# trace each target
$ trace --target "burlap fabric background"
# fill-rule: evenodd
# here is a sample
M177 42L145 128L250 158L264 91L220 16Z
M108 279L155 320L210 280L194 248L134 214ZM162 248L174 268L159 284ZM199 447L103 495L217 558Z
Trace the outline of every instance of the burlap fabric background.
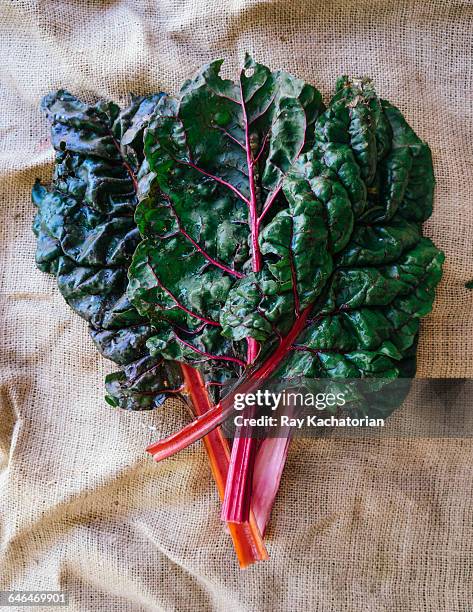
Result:
M37 110L41 96L62 86L79 95L92 94L123 101L127 92L175 91L179 83L201 64L216 57L226 57L228 73L233 74L247 50L274 68L282 67L316 84L327 97L339 73L372 75L380 93L401 108L417 132L432 146L438 182L435 211L425 230L448 255L434 313L423 324L418 375L448 377L473 376L473 299L462 284L473 276L473 235L471 161L473 4L469 1L363 0L198 1L2 1L0 10L1 106L0 192L1 304L0 531L2 551L0 589L66 589L74 611L267 610L462 612L472 611L473 518L473 447L469 440L296 441L293 445L269 532L270 561L240 573L219 517L219 505L202 445L155 466L143 451L147 443L185 422L185 412L173 405L152 414L125 414L103 404L103 377L109 367L92 346L83 323L66 307L51 279L35 270L29 189L35 177L49 177L53 155L47 143L48 126Z

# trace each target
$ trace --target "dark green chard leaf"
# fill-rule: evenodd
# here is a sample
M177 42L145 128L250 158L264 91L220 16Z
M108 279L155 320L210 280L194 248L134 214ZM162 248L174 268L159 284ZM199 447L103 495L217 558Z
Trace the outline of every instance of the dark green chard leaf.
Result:
M394 215L398 209L399 214L410 220L422 222L429 218L432 213L433 197L435 182L433 170L431 151L427 144L421 141L407 123L399 110L386 101L382 101L382 108L392 130L392 145L388 154L380 165L378 190L379 202L384 209L386 218Z
M337 83L337 91L327 110L321 117L317 125L315 153L324 156L324 161L331 170L335 170L351 197L354 207L354 213L358 216L366 209L365 220L375 221L392 218L398 211L409 220L425 221L432 214L433 191L435 183L430 150L427 144L421 141L407 123L399 110L386 101L378 99L370 79L351 79L343 76ZM356 169L353 172L352 157L356 159L365 187L366 202L363 202L363 190L358 186ZM340 161L343 154L346 162Z
M219 73L221 62L213 62L183 86L180 101L167 99L160 102L156 116L151 122L145 135L145 151L151 174L141 184L141 201L136 214L138 225L145 239L136 251L130 271L129 296L142 314L147 315L160 332L147 343L152 351L196 364L212 360L237 376L245 362L246 344L241 341L247 338L263 339L278 306L260 306L261 318L249 330L242 321L236 333L226 333L232 324L226 324L225 315L240 298L244 307L253 308L247 294L260 284L282 307L276 319L284 327L293 293L290 280L280 264L263 270L263 253L275 247L275 239L287 230L284 220L274 221L281 226L274 232L273 246L260 244L257 225L265 218L269 220L278 209L286 206L282 192L282 183L293 162L313 138L314 121L322 107L320 95L314 88L283 72L273 72L247 58L245 70L237 84L220 79ZM283 291L289 298L281 302L278 296ZM298 222L301 226L305 219L301 212ZM306 284L310 283L312 275L309 271Z
M349 146L360 170L361 177L368 188L372 185L375 177L378 152L378 130L380 135L379 153L383 152L384 148L381 144L386 137L386 129L385 120L380 109L380 103L375 93L372 83L369 79L351 79L342 76L338 81L336 87L336 92L327 110L320 118L317 125L315 149L322 154L328 145L332 145L332 151L343 150L343 145Z
M56 276L59 289L69 305L90 324L90 334L101 354L124 367L123 371L107 376L108 403L130 409L150 409L164 401L164 390L180 387L172 366L163 369L161 359L150 357L146 343L152 332L149 324L126 298L127 270L140 237L133 216L137 201L136 193L137 175L143 159L142 134L162 94L133 98L129 107L122 111L113 103L101 102L95 105L87 105L65 91L45 96L42 106L51 122L52 141L57 152L53 184L49 189L37 182L33 189L33 200L38 209L33 228L38 238L36 260L39 268Z
M168 362L146 355L137 360L135 354L135 360L129 363L121 370L108 375L106 383L108 394L105 399L110 405L130 410L146 410L161 405L170 394L178 393L183 390L182 375L179 365L174 362Z

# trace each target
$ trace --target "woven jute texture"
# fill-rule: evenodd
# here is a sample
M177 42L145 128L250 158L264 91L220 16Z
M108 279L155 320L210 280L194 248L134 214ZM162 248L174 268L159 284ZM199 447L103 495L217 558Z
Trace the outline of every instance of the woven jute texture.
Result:
M49 128L37 108L42 95L61 86L80 96L100 96L124 102L127 92L176 91L179 84L204 62L222 56L227 73L234 76L246 51L273 68L283 68L317 85L327 99L338 74L373 76L379 93L401 108L411 125L432 147L437 179L435 210L425 230L446 253L445 273L433 313L422 324L418 376L459 377L473 376L473 300L463 283L473 277L472 84L473 5L471 1L429 0L283 0L105 1L4 0L0 7L0 191L1 307L0 526L1 548L0 589L64 590L70 593L70 611L246 611L467 612L473 610L473 446L469 440L414 439L296 440L292 447L267 539L271 560L240 573L226 532L219 519L219 503L202 444L156 466L144 453L145 445L186 422L185 410L172 403L153 413L130 414L111 409L103 402L103 377L112 367L96 354L83 323L63 303L52 279L35 270L30 188L36 176L49 179L53 156L47 140Z

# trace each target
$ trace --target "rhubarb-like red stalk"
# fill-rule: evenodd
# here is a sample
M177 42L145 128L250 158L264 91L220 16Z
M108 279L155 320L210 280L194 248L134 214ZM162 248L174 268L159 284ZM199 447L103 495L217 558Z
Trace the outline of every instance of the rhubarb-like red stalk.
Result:
M287 456L290 440L288 436L284 438L267 438L263 440L259 448L256 459L253 476L253 485L251 501L251 507L256 519L260 532L264 536L266 528L280 483Z
M291 426L280 426L277 437L267 438L262 442L259 448L255 464L253 479L252 502L252 509L255 515L261 534L264 535L270 516L276 495L278 491L287 456L290 443L291 430ZM287 416L294 416L294 409L290 408Z
M230 464L221 516L223 521L240 523L248 520L250 509L253 471L257 448L257 440L246 436L244 431L239 430L233 442ZM245 146L247 161L250 197L248 203L251 238L252 268L254 272L260 272L262 265L262 259L259 244L259 230L257 206L257 194L255 178L255 166L250 139L250 133L249 124L242 85L240 80L241 105L245 130ZM254 338L247 338L247 365L253 363L259 353L259 344Z
M254 515L250 511L248 521L239 524L229 523L228 525L240 566L244 568L258 561L267 560L268 556ZM223 435L219 427L207 434L203 440L210 462L212 472L221 499L223 501L229 466L230 454L228 442ZM181 364L186 389L192 401L194 411L199 416L206 413L211 407L209 397L201 376L194 368L185 364Z
M225 492L225 496L221 516L222 520L233 523L242 523L248 520L250 512L250 506L253 476L253 468L255 460L258 440L245 436L243 432L239 432L243 436L235 438L233 442L232 451Z

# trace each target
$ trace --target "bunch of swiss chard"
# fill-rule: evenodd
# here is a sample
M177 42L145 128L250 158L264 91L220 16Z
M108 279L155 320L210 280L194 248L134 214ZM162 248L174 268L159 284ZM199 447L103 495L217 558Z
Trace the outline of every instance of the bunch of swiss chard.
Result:
M45 97L42 105L51 123L56 159L52 184L47 188L38 181L33 189L38 268L55 275L59 289L71 308L89 323L91 337L101 353L122 368L106 378L107 402L131 410L153 409L172 393L186 398L196 418L180 432L147 448L159 461L203 437L223 505L222 518L227 522L241 566L268 557L262 540L288 451L289 437L258 440L241 434L230 446L219 427L234 409L225 382L237 380L233 389L249 390L266 377L388 380L413 376L420 319L431 310L435 288L441 277L443 255L422 232L422 224L432 213L434 181L430 148L415 135L397 108L377 97L370 79L340 78L327 108L316 88L282 71L273 72L248 58L237 82L220 78L221 61L211 63L184 84L177 99L162 93L133 99L123 111L111 101L88 105L63 90ZM384 415L399 404L386 402Z

